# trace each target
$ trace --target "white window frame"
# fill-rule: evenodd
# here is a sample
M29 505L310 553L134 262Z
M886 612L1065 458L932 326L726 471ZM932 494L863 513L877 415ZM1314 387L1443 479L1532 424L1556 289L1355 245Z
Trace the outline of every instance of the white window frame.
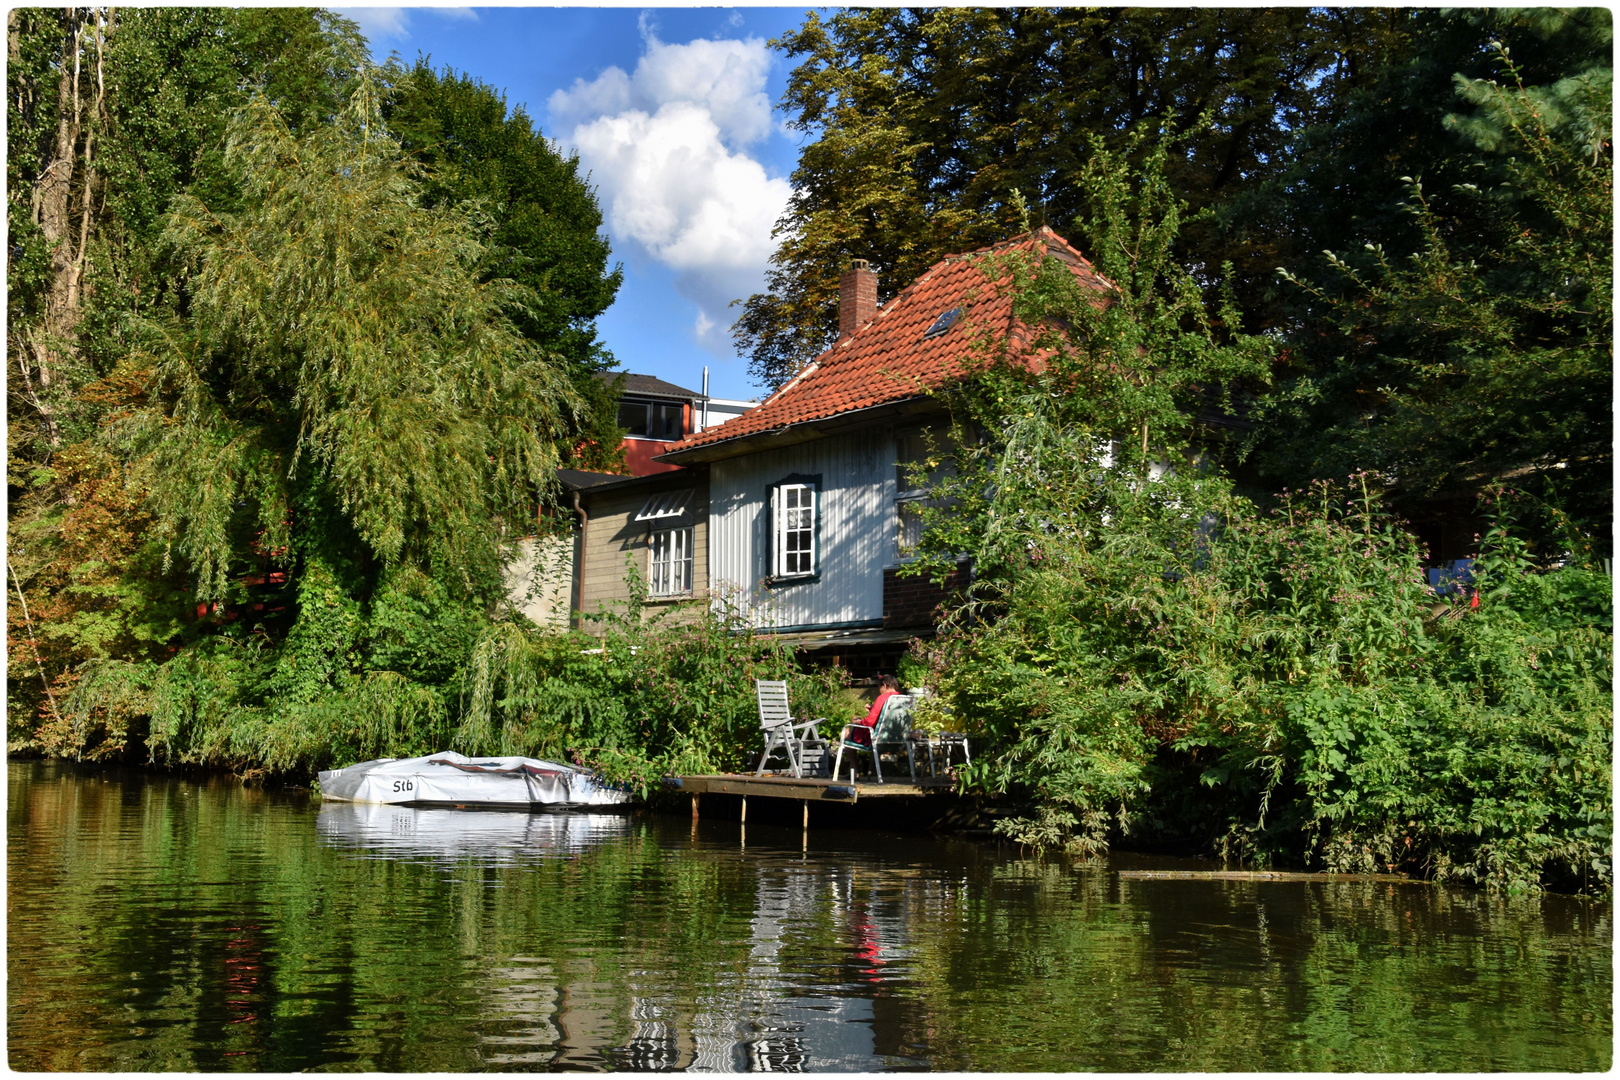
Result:
M686 596L692 594L694 570L693 527L691 525L652 531L648 537L648 596L655 598L664 598Z
M819 569L819 553L817 539L817 514L819 510L819 492L814 484L795 482L779 484L772 489L772 577L776 579L795 579L815 576Z

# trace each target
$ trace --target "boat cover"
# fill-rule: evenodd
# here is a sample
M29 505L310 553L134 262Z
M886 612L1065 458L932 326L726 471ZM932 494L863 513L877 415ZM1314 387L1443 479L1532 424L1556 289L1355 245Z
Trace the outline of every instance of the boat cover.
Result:
M627 803L629 793L602 784L593 774L552 762L519 756L470 758L452 750L410 759L381 759L318 773L323 800L393 804L447 804L461 806L600 806Z

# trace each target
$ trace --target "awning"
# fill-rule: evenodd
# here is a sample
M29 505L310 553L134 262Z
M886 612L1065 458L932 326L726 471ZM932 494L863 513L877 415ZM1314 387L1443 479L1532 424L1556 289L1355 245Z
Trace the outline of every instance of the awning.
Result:
M649 498L634 518L635 522L653 521L679 517L685 514L693 494L691 489L658 494Z

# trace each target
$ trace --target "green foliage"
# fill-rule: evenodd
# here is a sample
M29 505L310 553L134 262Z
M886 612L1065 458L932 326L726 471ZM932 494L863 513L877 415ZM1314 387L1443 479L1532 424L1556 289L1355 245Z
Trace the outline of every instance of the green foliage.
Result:
M1451 104L1469 109L1444 118L1445 96L1426 103L1423 144L1377 133L1380 217L1371 217L1370 194L1344 208L1333 198L1338 222L1325 232L1329 270L1304 285L1303 259L1279 270L1294 286L1303 317L1283 382L1257 419L1255 464L1276 484L1372 467L1399 479L1398 505L1416 512L1429 500L1467 500L1493 479L1513 477L1605 543L1612 514L1612 164L1609 160L1612 26L1608 12L1504 12L1447 15L1452 34L1472 35L1469 67L1444 71ZM1340 154L1324 153L1301 162L1300 173L1357 171ZM1562 524L1547 515L1526 525L1537 544L1561 544ZM1368 100L1355 124L1382 125L1391 111L1387 102ZM1436 37L1425 69L1437 78L1449 42ZM1505 36L1525 44L1510 55ZM1401 148L1392 164L1383 148ZM1295 179L1310 191L1309 174Z
M579 168L578 155L564 156L535 128L521 107L508 111L504 97L492 87L448 68L436 73L424 57L408 69L392 61L381 74L387 84L381 116L406 153L425 167L421 195L424 206L456 206L470 212L484 245L482 279L507 278L533 290L530 304L513 316L516 327L535 346L557 357L587 407L573 418L565 457L570 466L589 469L612 468L619 448L615 403L592 375L614 363L595 334L594 319L610 306L623 277L621 268L608 269L609 249L598 204Z
M666 775L739 770L756 758L762 747L754 679L789 679L791 699L799 716L832 716L837 680L832 674L798 675L791 651L772 637L753 634L741 610L676 607L645 621L634 601L624 613L606 613L603 637L535 633L511 624L497 624L477 645L468 679L468 705L456 737L458 747L470 753L519 753L574 758L617 782L632 784L645 795Z
M509 281L479 282L474 274L483 252L457 211L421 209L410 173L372 111L373 84L365 78L344 121L297 138L273 105L259 96L233 122L227 161L244 178L245 210L219 214L191 195L177 197L165 236L186 268L188 316L143 323L151 403L119 425L128 448L146 467L160 530L197 571L201 597L222 596L236 549L231 533L245 502L269 548L289 543L288 517L300 495L337 507L377 558L425 563L439 555L483 569L498 561L498 521L526 526L536 503L554 484L555 438L576 401L554 364L518 335L504 314L529 302L531 292Z
M1230 309L1213 318L1173 257L1178 208L1157 170L1169 143L1161 138L1140 174L1098 147L1085 242L1116 289L1102 304L1054 259L1037 268L1010 258L986 275L1010 280L1038 370L1017 351L989 357L1004 364L957 392L954 470L936 480L916 572L946 573L963 553L973 556L976 581L950 632L925 651L938 690L978 742L967 785L1027 800L1032 809L997 826L1018 842L1093 853L1120 836L1200 844L1228 858L1299 861L1336 870L1401 869L1513 888L1605 884L1610 880L1612 620L1607 575L1575 565L1540 575L1502 507L1477 561L1479 608L1437 598L1424 581L1421 545L1380 507L1387 481L1355 473L1348 489L1320 482L1263 513L1214 467L1205 389L1253 372L1271 346L1237 333Z
M1085 168L1099 145L1119 154L1133 128L1174 115L1209 118L1165 167L1165 182L1196 218L1178 242L1178 257L1211 282L1220 271L1248 305L1258 301L1278 260L1273 242L1233 236L1200 215L1277 175L1292 163L1288 148L1300 128L1333 122L1407 32L1407 13L1369 9L1114 9L984 8L877 9L808 15L803 26L774 43L797 65L782 102L793 127L815 137L801 152L766 291L749 298L733 332L757 379L778 386L828 345L836 334L837 280L850 258L872 259L886 300L941 257L1002 240L1020 220L1011 192L1021 190L1034 208L1034 220L1066 234L1089 195Z
M314 9L155 9L13 12L8 91L9 342L27 377L8 385L11 593L29 601L9 607L8 743L72 757L131 757L302 773L350 753L374 753L384 735L351 732L344 708L391 720L399 746L442 747L471 652L501 595L502 542L532 530L559 461L582 461L607 415L606 464L618 447L606 390L582 372L606 364L590 325L616 288L593 196L571 159L559 155L489 88L463 77L369 67L354 23ZM72 242L51 246L37 208L53 177L68 178L56 224Z

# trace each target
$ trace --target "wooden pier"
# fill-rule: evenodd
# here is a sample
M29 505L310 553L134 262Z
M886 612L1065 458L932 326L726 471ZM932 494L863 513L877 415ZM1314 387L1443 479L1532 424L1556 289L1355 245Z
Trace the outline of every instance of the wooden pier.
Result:
M914 783L909 777L879 783L874 779L863 777L856 781L815 778L798 778L788 775L718 774L720 775L665 777L666 786L696 796L708 793L803 801L825 801L854 802L862 798L889 797L915 797L938 793L948 793L954 790L953 782L943 777L920 779Z

